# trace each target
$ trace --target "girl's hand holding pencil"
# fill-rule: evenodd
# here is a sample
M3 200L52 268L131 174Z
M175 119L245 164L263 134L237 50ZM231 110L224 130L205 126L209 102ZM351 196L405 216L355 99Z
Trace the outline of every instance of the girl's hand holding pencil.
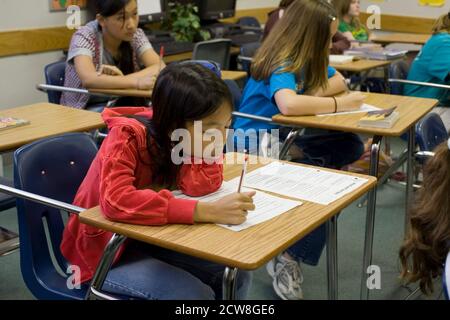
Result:
M243 223L246 221L248 212L256 209L252 198L256 193L255 191L250 192L236 193L230 194L214 202L198 202L194 214L194 222L205 222L232 225L238 225Z

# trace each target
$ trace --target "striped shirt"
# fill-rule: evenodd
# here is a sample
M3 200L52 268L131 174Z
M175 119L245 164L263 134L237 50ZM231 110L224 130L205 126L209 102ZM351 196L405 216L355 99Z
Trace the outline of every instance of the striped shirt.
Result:
M81 28L73 35L68 54L65 75L65 82L63 86L82 89L82 84L74 65L74 58L81 55L91 57L97 72L105 61L105 57L103 42L103 36L97 21L95 20L90 22ZM152 48L152 47L145 34L141 29L137 29L131 44L133 52L133 63L136 72L140 70L141 57L143 53ZM89 100L89 96L85 94L63 92L60 104L81 109L86 107Z

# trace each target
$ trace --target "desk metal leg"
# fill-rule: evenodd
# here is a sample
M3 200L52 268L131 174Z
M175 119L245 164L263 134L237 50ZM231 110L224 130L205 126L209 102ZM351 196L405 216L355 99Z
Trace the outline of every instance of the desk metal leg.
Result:
M100 261L95 274L91 282L86 298L88 300L99 299L103 299L101 292L102 287L108 273L111 267L115 256L117 251L126 239L126 237L118 234L114 234L106 247L102 257Z
M326 222L327 255L327 262L328 296L329 300L338 300L338 276L337 241L337 214L330 219Z
M367 281L367 268L371 265L372 261L373 239L374 233L375 213L376 207L376 203L377 187L375 186L369 193L368 200L366 220L366 228L364 248L363 265L361 285L360 298L362 300L367 300L369 296L369 293L366 281ZM370 175L377 177L378 173L378 166L380 146L382 138L381 136L374 136L371 148L370 169Z
M416 126L412 125L409 131L408 145L407 156L408 154L407 161L407 176L406 195L405 229L405 235L408 228L409 222L409 215L413 199L413 191L414 175L415 159L414 155L415 151L415 127Z
M295 128L293 129L292 129L283 143L283 144L280 151L279 158L281 160L285 160L290 148L298 136L303 134L304 130L305 129Z
M239 269L235 268L226 267L223 278L223 300L235 300L237 274L238 270Z

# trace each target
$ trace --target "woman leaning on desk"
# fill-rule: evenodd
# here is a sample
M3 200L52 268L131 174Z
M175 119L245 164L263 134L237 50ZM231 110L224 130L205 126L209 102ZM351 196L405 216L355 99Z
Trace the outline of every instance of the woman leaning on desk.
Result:
M136 89L149 90L153 87L156 75L160 72L160 66L165 66L153 49L144 32L138 28L139 17L137 4L137 0L104 0L95 2L96 20L91 21L81 28L73 35L70 46L65 74L65 86L75 88L104 89ZM83 94L63 92L61 99L61 104L77 108L83 108L94 105L105 105L108 99L107 97L94 97ZM139 66L145 66L142 70Z

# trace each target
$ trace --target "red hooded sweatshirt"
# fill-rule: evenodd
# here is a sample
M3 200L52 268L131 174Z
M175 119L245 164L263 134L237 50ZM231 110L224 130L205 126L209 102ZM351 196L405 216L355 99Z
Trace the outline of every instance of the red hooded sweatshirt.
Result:
M152 160L148 151L145 126L136 120L124 117L124 115L136 115L152 118L152 110L148 108L125 108L105 109L102 116L110 131L102 145L76 195L73 204L85 208L100 207L103 214L108 220L126 223L143 225L192 224L196 201L176 199L169 190L162 190L158 192L144 188L159 182L152 180L153 174L151 167ZM86 282L92 278L105 248L111 237L111 233L80 223L77 215L72 215L64 231L61 249L63 256L73 265L79 266L81 270L81 283ZM223 164L183 164L179 172L177 181L179 189L185 194L192 196L200 196L219 190L223 180ZM115 263L125 248L123 245L116 256Z

